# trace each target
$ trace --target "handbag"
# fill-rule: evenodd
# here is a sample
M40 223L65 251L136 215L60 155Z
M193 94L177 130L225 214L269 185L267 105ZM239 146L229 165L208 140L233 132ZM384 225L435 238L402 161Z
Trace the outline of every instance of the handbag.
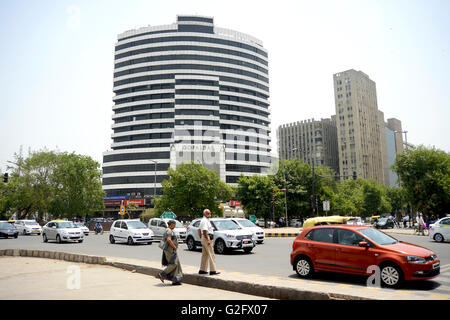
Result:
M166 243L168 242L164 239L161 239L161 240L158 246L159 246L160 249L164 250L166 247Z

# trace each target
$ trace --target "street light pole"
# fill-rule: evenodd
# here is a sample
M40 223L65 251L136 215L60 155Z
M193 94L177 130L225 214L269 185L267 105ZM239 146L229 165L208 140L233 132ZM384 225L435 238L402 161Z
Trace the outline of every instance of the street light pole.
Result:
M156 171L158 162L154 160L148 160L154 163L154 193L153 202L153 206L155 206L156 190Z

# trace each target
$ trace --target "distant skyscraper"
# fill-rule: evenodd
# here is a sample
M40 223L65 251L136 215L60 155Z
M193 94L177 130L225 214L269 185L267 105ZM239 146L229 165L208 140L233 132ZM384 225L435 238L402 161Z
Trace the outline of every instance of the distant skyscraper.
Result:
M334 86L339 157L340 174L342 179L350 179L355 171L357 177L376 180L380 183L385 183L384 161L385 157L385 145L382 140L384 135L384 123L378 110L376 90L376 84L364 72L351 70L338 73L333 76Z
M249 35L215 26L211 17L191 16L178 16L176 23L130 30L119 35L115 48L114 72L113 125L111 150L104 153L103 162L103 188L109 197L121 197L129 195L146 198L161 194L161 182L168 178L167 171L169 167L175 168L179 163L194 161L217 171L222 180L234 184L242 173L247 176L261 173L270 166L270 154L268 54L261 41Z
M339 166L337 144L337 134L335 118L334 115L331 119L311 120L299 121L279 126L277 130L278 151L280 159L289 160L295 158L302 160L312 165L314 161L315 166L328 166L337 173L339 172Z

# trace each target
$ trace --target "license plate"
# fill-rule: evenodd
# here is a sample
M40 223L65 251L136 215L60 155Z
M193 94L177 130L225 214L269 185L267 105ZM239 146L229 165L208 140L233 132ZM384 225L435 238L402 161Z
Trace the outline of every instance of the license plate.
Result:
M247 244L251 243L249 242L251 241L245 241L242 243Z
M438 261L436 264L435 262L432 266L433 269L435 269L439 267L440 265L440 264Z

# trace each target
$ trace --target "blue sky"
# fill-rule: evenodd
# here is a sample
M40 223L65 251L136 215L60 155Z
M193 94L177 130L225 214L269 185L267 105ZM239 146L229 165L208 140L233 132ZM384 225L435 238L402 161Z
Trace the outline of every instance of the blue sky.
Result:
M110 149L111 137L113 55L118 33L143 26L175 23L177 14L191 14L213 16L217 26L246 33L260 39L269 53L272 148L276 150L276 128L281 124L313 118L317 119L329 117L335 113L332 77L334 73L350 69L361 70L377 83L378 108L385 113L385 119L393 117L402 120L403 129L408 131L408 142L433 146L449 152L450 88L450 0L415 1L394 0L388 1L260 1L215 1L174 1L134 0L48 1L0 0L0 35L2 42L0 53L0 118L2 122L0 129L0 171L5 171L7 163L22 146L24 155L30 150L48 149L86 154L101 163L103 152Z

